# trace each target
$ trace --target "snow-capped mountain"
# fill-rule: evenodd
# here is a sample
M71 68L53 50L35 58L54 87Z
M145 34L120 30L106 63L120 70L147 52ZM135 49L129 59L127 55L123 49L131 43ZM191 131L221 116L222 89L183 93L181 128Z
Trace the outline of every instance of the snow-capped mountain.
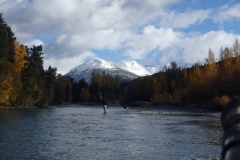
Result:
M151 73L151 74L155 74L156 73L164 70L164 68L171 68L171 63L167 63L163 65L146 65L143 67ZM177 64L178 67L183 68L190 68L192 65L189 63L185 63L187 64Z
M123 61L115 65L113 65L99 58L96 58L89 60L82 64L77 66L68 72L65 76L73 77L74 81L78 81L83 78L84 78L87 83L89 84L91 83L91 79L92 73L98 73L102 74L104 72L112 76L117 77L120 81L121 82L127 82L138 78L142 76L152 75L153 74L163 70L166 66L166 68L170 68L171 67L171 63L167 63L163 65L147 65L143 66L139 64L135 61ZM178 67L184 68L188 68L192 66L189 64L180 64L182 65L178 65Z
M116 66L130 72L135 74L139 76L143 76L152 75L152 73L150 72L145 68L141 65L139 64L135 61L122 61L118 63L117 62Z
M65 76L73 77L74 81L78 81L83 78L84 78L87 83L89 84L91 83L91 79L92 73L103 73L103 71L107 74L116 77L121 81L119 82L130 81L140 77L132 73L122 69L114 66L107 62L99 58L96 58L89 60L82 64L77 66L68 72Z
M152 74L156 73L162 70L163 70L163 69L165 65L146 65L144 66L147 71L148 69L148 73L149 72Z

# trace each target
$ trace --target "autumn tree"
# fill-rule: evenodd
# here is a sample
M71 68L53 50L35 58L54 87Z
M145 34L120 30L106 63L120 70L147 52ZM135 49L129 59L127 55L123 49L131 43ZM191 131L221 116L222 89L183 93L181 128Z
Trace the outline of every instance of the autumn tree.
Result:
M20 73L26 68L26 65L28 61L27 60L27 51L25 46L24 45L20 45L18 41L17 43L16 39L14 42L13 40L14 48L14 56L13 56L15 68L15 72Z
M79 98L81 100L79 101L86 102L90 100L91 96L88 90L87 90L83 88L82 87Z
M233 45L232 50L234 56L233 67L234 68L233 75L234 82L232 83L236 84L233 86L235 87L234 91L234 95L235 95L239 96L240 94L240 85L239 81L240 77L240 45L238 41L238 39L236 39Z
M188 78L188 85L187 89L190 96L193 101L194 99L194 102L198 103L202 101L203 99L204 101L204 99L206 95L205 96L204 83L204 79L203 75L202 70L199 65L196 64L192 69L193 70L189 73Z
M18 106L47 106L52 102L53 96L54 85L56 77L56 68L49 67L45 72L43 68L42 46L34 46L31 48L27 48L23 45L16 41L14 34L9 26L5 22L2 17L2 14L0 14L0 103L5 105Z
M205 59L206 62L203 70L205 79L205 84L204 89L206 90L206 94L208 99L209 100L213 99L216 94L216 90L217 84L216 79L217 81L217 75L218 73L217 66L215 58L214 53L211 49L209 49L208 54L208 58Z
M234 91L233 82L233 68L234 70L233 63L233 55L230 48L228 47L223 48L220 49L220 53L219 58L220 58L219 67L219 76L218 74L220 86L219 89L220 95L228 95L233 96Z
M233 49L231 50L233 50L233 54L235 57L239 57L240 55L240 45L238 39L236 39L233 45Z
M18 95L21 91L22 87L21 78L21 72L24 68L24 64L26 63L25 57L26 55L26 51L24 46L20 46L18 42L17 42L11 29L5 22L2 17L2 14L0 14L0 59L1 63L0 70L0 84L1 88L0 90L2 98L1 97L1 102L3 102L6 104L13 105L15 102Z
M14 65L11 63L9 61L0 59L0 104L5 105L10 105L10 102L12 94L11 94L14 90L13 85L14 69Z
M152 94L151 97L151 101L156 104L159 103L159 99L161 91L161 86L159 82L158 82L156 77L152 77L152 83L151 90Z

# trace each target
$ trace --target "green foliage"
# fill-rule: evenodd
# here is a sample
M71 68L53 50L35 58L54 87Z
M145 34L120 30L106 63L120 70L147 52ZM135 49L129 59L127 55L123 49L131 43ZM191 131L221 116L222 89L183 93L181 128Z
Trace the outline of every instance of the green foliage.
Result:
M84 78L83 78L78 81L80 82L73 82L73 79L71 79L72 85L72 90L73 102L80 102L83 100L78 96L80 96L82 89L86 90L88 89L88 85Z
M22 77L24 91L23 89L21 97L19 97L20 103L22 103L26 106L31 106L35 105L40 106L46 106L41 101L44 97L45 90L46 88L44 81L44 75L42 51L42 46L33 46L33 48L27 48L28 58L27 68L24 69Z
M0 101L1 105L17 106L36 106L43 107L47 106L53 102L55 82L56 80L56 73L57 69L50 66L48 70L44 71L43 66L43 59L42 46L34 46L31 48L27 48L17 42L11 29L5 22L2 17L2 14L0 14ZM71 91L71 88L68 89Z
M9 105L10 105L11 99L12 101L13 94L12 94L14 90L13 85L14 67L14 65L10 63L10 62L6 60L1 60L0 58L0 104Z
M13 60L14 50L14 46L13 42L15 39L13 32L12 32L10 27L6 24L2 17L2 14L0 14L0 59L9 60L11 62L15 61Z
M57 75L56 81L54 87L54 104L61 104L68 103L72 103L72 86L71 82L69 78L61 75L60 73L59 75Z
M114 100L118 99L118 98L120 94L120 84L119 80L115 77L115 78L109 75L110 74L105 74L105 72L102 73L104 74L97 74L93 73L92 75L92 79L90 87L89 85L90 90L89 88L92 98L92 100L98 102L100 101L102 97L107 97L109 101L110 100Z
M53 104L54 100L54 93L56 78L57 70L56 68L52 68L50 65L49 67L44 73L45 89L44 97L42 101L43 106L46 106L50 104Z

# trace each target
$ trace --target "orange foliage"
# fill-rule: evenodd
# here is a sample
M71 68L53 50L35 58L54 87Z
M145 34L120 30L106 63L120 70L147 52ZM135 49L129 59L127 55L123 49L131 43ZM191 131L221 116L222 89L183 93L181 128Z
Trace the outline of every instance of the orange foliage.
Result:
M16 41L14 41L15 52L14 56L15 72L19 72L18 73L22 71L25 67L25 65L27 62L26 58L27 56L27 52L25 46L21 45Z

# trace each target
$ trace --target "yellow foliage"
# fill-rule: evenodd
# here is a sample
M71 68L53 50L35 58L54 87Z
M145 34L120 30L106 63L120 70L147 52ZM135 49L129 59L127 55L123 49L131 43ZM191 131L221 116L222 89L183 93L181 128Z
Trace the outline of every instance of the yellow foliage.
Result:
M152 88L151 86L152 90L152 94L155 95L160 94L161 90L161 85L160 85L155 77L153 77L152 82Z
M206 60L206 63L205 68L203 72L204 72L205 76L204 76L206 80L206 84L210 85L214 83L215 83L215 82L217 75L218 69L217 71L217 66L213 51L210 49L209 48L208 58L204 59Z
M14 72L14 67L9 61L5 60L0 60L0 103L10 104L9 103L10 97L12 96L13 86Z
M201 87L202 83L203 85L203 78L201 68L200 70L199 66L196 66L194 69L193 73L190 75L190 78L191 86L194 86L198 88Z
M89 100L91 97L91 96L88 90L85 90L83 87L80 94L80 98L79 96L80 100L81 100L85 102Z
M21 45L16 41L14 41L15 50L14 59L15 68L15 72L21 72L25 67L25 63L27 63L27 61L25 57L27 57L27 52L25 46Z
M13 78L12 76L8 76L0 85L0 103L8 103L11 95L11 93L13 89L12 84Z

